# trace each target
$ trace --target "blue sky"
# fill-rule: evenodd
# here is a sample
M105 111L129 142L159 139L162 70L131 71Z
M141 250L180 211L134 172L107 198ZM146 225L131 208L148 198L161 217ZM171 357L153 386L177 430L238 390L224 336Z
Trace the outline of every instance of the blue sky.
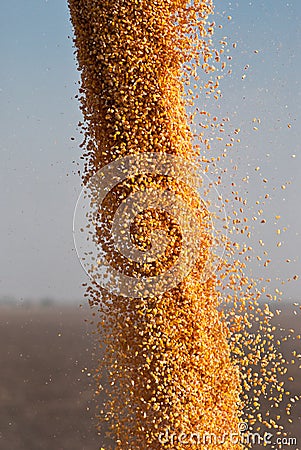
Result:
M80 179L76 173L80 155L79 145L81 139L76 127L81 117L76 99L78 76L72 46L72 32L66 2L57 0L11 0L3 3L0 21L0 50L2 63L0 69L1 127L0 203L2 215L0 225L0 297L11 295L18 299L49 297L62 300L79 300L82 295L81 283L87 280L73 249L72 220L75 203L80 190ZM301 166L300 139L301 101L300 79L301 63L301 2L276 0L232 1L216 0L216 22L224 25L215 38L227 36L230 51L233 74L222 81L223 98L220 103L220 112L231 118L230 128L241 128L241 143L233 151L233 159L239 166L237 182L247 174L251 177L247 187L241 182L241 188L250 200L250 211L254 208L254 201L268 189L273 195L265 210L268 221L266 226L255 230L255 240L264 239L274 262L269 270L269 276L282 278L301 272L300 254L301 250L300 172ZM283 289L285 298L298 299L301 289L301 282L287 284ZM274 233L278 225L289 228L282 238L283 245L280 249L275 246L278 238ZM255 116L262 119L258 131L254 133L252 120ZM285 191L279 187L287 181L292 181ZM209 102L206 107L214 112L216 105ZM277 214L283 216L276 225L273 217ZM262 185L262 177L269 180L268 187ZM292 262L289 266L283 261L289 257ZM252 268L256 276L257 268L255 264ZM258 173L254 170L257 165L261 168ZM227 185L220 188L226 193ZM248 63L249 70L243 70Z

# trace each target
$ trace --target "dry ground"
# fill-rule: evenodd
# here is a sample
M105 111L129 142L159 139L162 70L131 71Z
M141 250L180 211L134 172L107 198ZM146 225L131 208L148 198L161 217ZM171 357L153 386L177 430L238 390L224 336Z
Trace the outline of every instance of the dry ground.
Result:
M90 317L87 309L81 309L77 306L20 306L16 307L0 306L0 450L99 450L100 440L95 431L93 422L94 408L92 399L93 391L90 378L82 371L85 367L92 368L93 336L87 333L92 330L83 320ZM281 319L277 318L279 325L301 331L300 319L301 314L294 315L291 307ZM292 410L296 420L293 426L286 421L283 426L301 442L301 405L299 404ZM301 394L301 380L297 370L300 363L294 366L290 375L295 377L295 382L290 384L292 395ZM289 343L283 343L283 352L288 355L292 349ZM287 446L282 448L295 449L299 446ZM299 340L297 351L301 352Z
M88 315L87 311L83 312L77 307L57 307L0 307L0 450L87 450L98 449L97 438L91 418L93 414L90 402L92 396L91 379L81 370L85 367L91 367L92 337L87 335L88 328L83 321Z

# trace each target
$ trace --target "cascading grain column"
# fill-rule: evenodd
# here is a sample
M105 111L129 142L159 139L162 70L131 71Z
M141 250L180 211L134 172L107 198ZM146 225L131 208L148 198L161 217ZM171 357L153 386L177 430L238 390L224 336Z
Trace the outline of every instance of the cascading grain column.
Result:
M104 408L104 415L110 425L115 448L128 449L195 448L194 442L198 441L201 449L205 433L212 433L204 448L215 449L218 442L226 436L225 449L237 449L241 446L226 439L230 433L237 433L238 419L237 407L240 388L239 375L231 360L226 327L220 322L217 307L219 302L214 276L204 283L200 282L198 274L201 264L177 287L157 297L139 299L110 296L96 287L88 289L91 304L98 304L106 350L103 365L98 370L107 369L112 384ZM81 106L85 122L85 159L84 180L88 179L101 168L117 158L142 152L158 152L179 155L187 161L195 156L183 101L182 66L193 54L193 39L190 35L193 24L199 28L201 37L205 32L203 25L211 9L211 1L199 1L188 7L185 1L165 0L127 1L68 0L74 29L78 63L81 74ZM137 244L143 249L147 248L148 240L143 238L144 232L149 232L149 226L165 228L174 234L174 250L180 245L180 231L170 218L152 211L138 220L136 234ZM171 182L161 178L137 177L127 184L127 192L156 185L167 186ZM160 273L172 257L169 251L167 259L145 270L147 275ZM121 194L117 190L107 204L108 218L114 213ZM189 198L189 191L184 189L182 196ZM203 252L208 252L208 246L204 245ZM190 439L190 433L196 437Z
M192 148L187 139L187 127L180 95L180 68L183 58L183 53L177 46L182 44L180 34L171 18L178 5L185 2L138 2L132 1L102 2L101 1L70 1L70 10L75 33L75 42L77 49L77 57L82 77L82 110L88 126L87 141L86 145L88 165L86 173L90 174L90 170L95 171L115 158L132 153L151 151L179 152L182 147L185 154ZM173 132L173 140L169 136L174 129L178 133Z

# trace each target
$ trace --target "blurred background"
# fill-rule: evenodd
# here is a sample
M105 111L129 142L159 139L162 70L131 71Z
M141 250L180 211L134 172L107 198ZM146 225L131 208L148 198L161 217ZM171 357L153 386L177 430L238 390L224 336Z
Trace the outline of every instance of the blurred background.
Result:
M89 308L84 304L82 283L88 280L76 256L72 233L73 211L82 186L79 175L82 137L77 126L81 116L77 99L79 76L72 48L72 29L66 2L61 0L9 0L1 3L0 32L1 65L0 70L1 125L0 206L1 210L0 233L0 405L0 450L81 450L99 449L98 441L93 422L94 406L90 372L93 368L95 339L91 332ZM217 103L201 95L200 106L221 117L229 117L226 127L227 134L240 127L240 143L236 143L224 165L230 168L218 190L226 197L229 193L230 182L235 182L239 191L248 198L247 215L256 214L267 192L271 196L263 208L264 225L255 224L252 241L255 251L260 250L259 240L263 240L272 261L263 275L272 280L268 287L272 295L278 287L282 292L284 313L278 320L278 327L300 329L300 308L293 305L300 299L301 245L301 210L300 206L301 178L300 126L301 112L300 72L301 68L301 2L280 0L231 1L215 0L215 22L223 28L217 28L213 39L217 47L226 37L225 56L227 64L221 84L222 97ZM300 406L294 408L295 425L285 424L289 431L301 441ZM262 276L263 266L255 259L249 270L255 277ZM300 385L295 382L291 389L300 395ZM283 350L288 356L292 349L285 343ZM295 276L295 280L282 285L282 281ZM212 152L221 150L216 143ZM239 168L235 171L230 169L235 165Z

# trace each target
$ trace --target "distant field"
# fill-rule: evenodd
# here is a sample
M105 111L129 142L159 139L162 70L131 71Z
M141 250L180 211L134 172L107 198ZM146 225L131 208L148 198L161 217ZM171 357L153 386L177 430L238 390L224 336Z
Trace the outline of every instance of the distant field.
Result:
M0 307L0 450L87 450L98 449L97 438L91 417L93 417L93 407L90 403L93 394L89 378L81 371L85 367L91 368L92 336L87 336L88 327L84 324L84 318L89 317L88 311L83 312L77 307L54 307Z
M98 450L101 442L94 428L93 418L94 412L92 399L93 395L91 380L81 369L93 367L92 355L94 338L86 333L94 329L85 324L84 319L90 317L88 309L83 310L75 306L39 306L17 307L0 306L0 450ZM282 327L293 328L301 332L300 314L294 315L291 308L277 320ZM296 419L294 426L284 422L287 431L301 443L301 403L295 406L293 414ZM291 368L290 376L295 377L295 382L290 385L292 395L301 394L301 380L297 369L301 361ZM284 342L282 350L287 355L291 352L290 344ZM301 341L297 341L297 351L301 353ZM294 449L299 447L291 446L286 448Z

